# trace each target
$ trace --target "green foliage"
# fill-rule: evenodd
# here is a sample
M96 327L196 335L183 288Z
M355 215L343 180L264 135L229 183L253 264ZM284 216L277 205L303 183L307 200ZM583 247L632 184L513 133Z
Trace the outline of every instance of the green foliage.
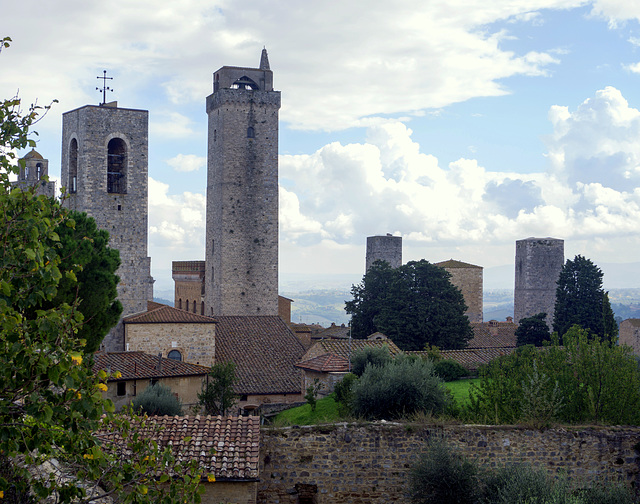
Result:
M432 362L420 359L400 356L381 367L368 365L363 374L353 387L353 412L355 416L370 419L395 419L418 412L433 413L440 413L446 407L446 394L442 381L434 374Z
M149 415L157 415L161 416L165 415L172 416L180 415L182 411L182 407L179 400L169 387L156 383L145 388L132 402L132 406L135 412L142 413Z
M312 411L315 411L316 408L317 398L319 391L324 388L324 383L320 382L318 378L316 378L313 383L309 385L306 389L306 394L304 397L310 406Z
M367 365L382 366L391 361L392 359L388 346L382 347L366 347L355 352L351 357L351 372L359 377L363 374Z
M393 270L386 262L376 262L365 275L361 283L352 287L353 300L346 302L345 309L352 317L351 325L353 338L364 338L376 331L384 333L403 350L420 350L428 344L435 345L444 349L463 348L472 336L472 332L468 319L465 315L466 308L462 294L449 280L450 276L445 270L426 261L422 260L410 262Z
M334 394L318 400L316 404L316 409L312 411L310 405L306 404L280 412L273 421L274 425L314 425L320 423L335 422L343 419L340 409L340 405L336 402Z
M453 360L447 359L449 360L440 360L434 364L434 373L446 382L458 380L461 378L469 375L469 371L464 366Z
M334 393L335 399L339 404L339 412L343 415L350 414L352 410L353 396L353 385L357 382L358 378L354 373L347 373L340 382L336 383L334 387Z
M77 334L84 320L75 299L53 304L62 278L74 279L75 271L61 261L59 227L75 225L56 201L35 194L34 188L22 190L11 186L9 176L18 173L16 151L36 145L29 136L29 128L37 119L39 107L33 107L23 114L18 97L0 101L0 427L0 453L5 461L10 461L11 469L0 474L0 491L9 496L9 482L22 481L31 488L35 501L43 502L53 495L58 503L86 502L89 485L81 485L79 481L100 481L119 502L167 502L166 495L179 494L181 501L199 502L197 468L165 457L161 450L142 439L125 458L114 457L95 433L104 426L125 433L126 425L113 414L113 403L101 399L108 375L102 371L96 377L84 355L86 342ZM56 467L75 472L77 478L60 478L54 473L42 477L27 469L54 460ZM142 480L151 476L165 479L174 474L185 475L181 481L170 479L162 489L153 483L145 486ZM167 465L153 464L147 474L135 464L138 457L167 461ZM9 38L0 39L0 48L7 47Z
M522 347L514 353L494 360L482 371L480 385L471 387L470 402L467 412L470 420L482 423L514 423L527 420L542 421L546 418L568 423L599 422L614 424L637 424L640 420L640 371L628 347L620 347L598 339L591 340L586 330L574 326L564 335L564 346L559 346L557 337L552 345L539 350L530 346Z
M236 365L231 361L226 362L214 364L209 372L207 382L203 384L201 392L198 395L198 399L208 415L226 415L229 410L237 403L238 397L233 388L238 381L236 374Z
M473 504L477 502L478 492L477 468L474 464L464 459L460 455L453 451L440 439L431 439L426 450L412 467L409 475L410 499L413 504Z
M543 342L551 340L551 334L545 320L546 320L547 313L539 313L530 317L522 318L519 323L515 333L517 339L516 344L518 347L526 345L542 346Z
M567 260L561 271L557 282L556 299L553 324L554 330L561 338L572 326L577 325L588 331L591 335L613 342L617 341L618 330L608 297L602 288L603 274L600 268L587 258L577 255L573 261Z

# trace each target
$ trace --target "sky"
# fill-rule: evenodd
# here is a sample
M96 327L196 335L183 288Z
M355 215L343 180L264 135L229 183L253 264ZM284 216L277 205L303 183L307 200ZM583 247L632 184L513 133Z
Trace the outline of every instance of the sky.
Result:
M351 275L357 280L364 272L366 236L390 233L403 236L403 261L424 259L435 262L451 258L489 268L513 264L516 240L534 236L564 238L566 258L581 254L598 263L637 263L640 239L640 3L623 0L481 0L269 2L235 2L224 0L113 0L109 2L23 0L2 5L0 36L11 36L11 46L0 53L0 98L19 95L23 104L54 105L35 127L38 152L48 159L51 176L60 178L61 113L101 101L99 76L111 76L107 98L123 107L149 110L149 252L157 289L172 289L171 261L204 259L207 122L204 98L212 93L212 73L224 65L258 67L262 47L267 47L276 90L282 91L279 139L280 267L281 289L288 279Z

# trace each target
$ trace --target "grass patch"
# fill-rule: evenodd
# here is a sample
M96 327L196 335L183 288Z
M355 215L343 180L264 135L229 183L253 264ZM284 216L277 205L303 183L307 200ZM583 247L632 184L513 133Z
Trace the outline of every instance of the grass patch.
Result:
M338 404L335 400L332 393L330 396L318 400L316 404L316 410L312 412L310 404L303 405L283 411L276 416L273 423L277 425L310 425L337 421L341 420L338 410Z
M446 382L445 385L451 393L454 398L456 399L457 403L461 406L469 402L469 389L472 383L478 384L480 382L480 378L474 378L470 379L466 379L449 382Z

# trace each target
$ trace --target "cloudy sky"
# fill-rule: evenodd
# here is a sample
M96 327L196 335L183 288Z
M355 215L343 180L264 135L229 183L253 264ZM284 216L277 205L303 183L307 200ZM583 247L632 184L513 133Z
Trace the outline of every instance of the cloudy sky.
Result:
M100 100L97 77L105 70L114 78L108 98L122 106L150 111L150 211L149 250L157 288L171 289L170 260L203 259L207 139L205 97L212 92L212 73L222 65L257 67L263 45L268 49L275 87L282 92L280 127L280 278L301 274L363 274L366 236L387 233L403 235L404 260L425 258L433 262L453 258L489 268L514 263L515 240L531 236L564 238L567 258L579 253L599 262L638 262L640 223L640 3L621 0L437 0L415 1L234 2L225 0L113 0L109 2L23 0L2 5L0 36L11 36L12 46L0 54L0 97L19 94L25 103L59 101L38 125L38 151L50 161L50 173L60 176L61 113Z

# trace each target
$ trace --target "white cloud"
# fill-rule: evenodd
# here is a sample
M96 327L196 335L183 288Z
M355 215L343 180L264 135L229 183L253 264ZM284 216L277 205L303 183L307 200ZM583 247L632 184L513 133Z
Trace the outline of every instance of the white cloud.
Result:
M178 154L178 155L166 161L173 169L179 172L190 172L197 171L206 166L207 159L203 157L190 154L186 155L182 154Z

